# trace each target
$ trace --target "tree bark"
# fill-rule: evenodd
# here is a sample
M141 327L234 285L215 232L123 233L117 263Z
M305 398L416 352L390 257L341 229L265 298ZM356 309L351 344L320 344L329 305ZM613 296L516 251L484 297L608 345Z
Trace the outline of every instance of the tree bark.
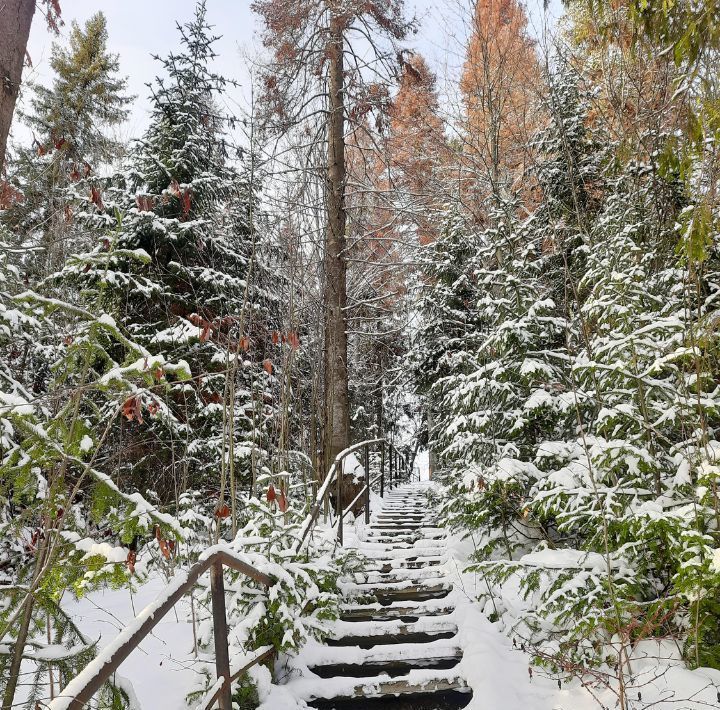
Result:
M328 155L326 195L327 213L325 248L325 279L324 300L325 322L325 400L327 436L326 456L328 465L350 442L350 432L347 354L346 282L345 239L346 223L345 188L346 176L344 123L344 97L343 28L340 19L334 15L330 22L329 45L329 76Z
M428 432L428 442L429 464L429 478L432 478L433 474L437 468L437 455L435 449L431 444L432 432L435 426L435 420L432 401L428 398L428 406L426 412L426 417Z
M0 175L3 170L8 136L18 95L31 24L35 9L35 0L1 0L0 5Z

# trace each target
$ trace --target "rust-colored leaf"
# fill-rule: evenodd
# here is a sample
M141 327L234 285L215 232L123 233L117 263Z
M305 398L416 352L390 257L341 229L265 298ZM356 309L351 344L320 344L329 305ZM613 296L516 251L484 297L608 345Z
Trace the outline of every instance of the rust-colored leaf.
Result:
M219 519L224 519L230 516L230 507L224 503L218 506L217 506L214 512L215 517Z
M8 209L15 205L24 202L24 196L21 192L6 181L0 181L0 209Z
M297 350L300 345L300 340L298 334L294 331L290 331L287 335L287 341L293 350Z
M285 513L288 508L288 502L284 491L282 489L278 498L278 506L281 512Z
M170 559L170 550L166 541L163 536L159 525L156 525L155 530L155 536L162 554L165 559Z
M277 494L273 484L271 483L269 486L266 496L268 503L271 503L277 500Z
M135 395L135 396L130 397L123 403L122 410L122 414L130 421L136 421L141 425L143 422L141 407L141 401L139 396Z
M129 571L131 575L135 573L135 565L137 557L137 552L134 550L130 550L127 555L126 564Z
M154 200L151 196L143 195L137 195L136 198L136 204L138 208L141 212L148 212L153 210L154 206Z
M92 186L90 196L92 203L96 206L99 211L104 211L104 204L102 198L101 192L98 187Z
M190 212L191 208L191 194L189 190L185 190L182 195L182 211L183 217L187 218Z

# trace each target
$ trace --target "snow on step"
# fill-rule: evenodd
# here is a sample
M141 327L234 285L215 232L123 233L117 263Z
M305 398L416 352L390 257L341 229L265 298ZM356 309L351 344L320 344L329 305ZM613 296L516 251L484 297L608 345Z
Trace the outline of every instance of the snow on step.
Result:
M454 669L436 669L414 668L406 675L394 678L386 674L364 678L340 676L323 680L316 676L309 676L294 680L289 684L294 694L306 700L321 698L325 699L354 698L368 698L406 694L464 689L467 687L464 681Z
M412 623L406 623L400 619L392 620L374 620L362 622L337 621L331 637L338 638L350 635L357 636L363 634L368 636L393 635L422 632L432 633L457 632L457 628L450 615L443 616L429 616Z
M447 555L443 529L438 526L436 517L428 512L424 485L398 488L385 497L383 508L373 515L362 539L355 543L356 550L367 563L364 569L340 581L339 587L345 599L341 606L341 619L337 621L325 643L309 642L295 661L286 688L299 699L328 708L336 701L344 708L365 709L364 699L408 697L401 707L412 706L413 698L424 698L422 708L436 707L432 698L437 697L437 707L444 706L442 698L458 691L468 698L469 690L461 675L462 653L457 640L457 627L449 595L453 587L442 575L440 568Z
M420 568L415 569L411 568L400 567L387 572L372 569L354 573L354 581L359 584L374 584L393 581L408 580L418 581L438 576L437 571L432 569Z

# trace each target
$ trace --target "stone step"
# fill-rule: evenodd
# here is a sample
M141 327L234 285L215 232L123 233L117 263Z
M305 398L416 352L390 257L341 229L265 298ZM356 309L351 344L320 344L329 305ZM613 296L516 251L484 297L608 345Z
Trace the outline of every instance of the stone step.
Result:
M378 528L395 530L402 529L436 528L438 527L435 521L425 520L408 520L408 519L393 521L385 519L377 519L371 523L371 528Z
M381 605L387 605L401 601L420 601L432 599L442 599L448 596L451 590L449 586L442 584L431 586L421 586L399 589L386 589L380 590L376 589L372 594Z
M399 611L390 611L385 615L374 610L367 611L362 607L358 607L356 610L344 612L340 615L340 619L345 622L351 623L372 621L383 622L388 622L398 620L407 623L413 623L418 621L423 618L426 618L432 614L413 615L409 609L403 612ZM448 608L437 612L437 615L445 615L452 612L452 608Z
M373 707L382 708L386 707L416 709L423 707L417 703L425 695L425 702L432 701L432 705L425 704L424 708L432 708L436 710L444 706L438 704L440 698L435 694L448 691L468 691L466 684L460 676L440 670L436 672L438 677L432 678L432 671L418 669L420 677L414 681L412 670L408 675L395 678L371 677L346 680L355 680L355 686L346 693L332 698L313 698L309 701L312 707L328 709L353 708L367 708L369 699L374 698L387 702L389 695L396 702L398 696L402 696L408 703L401 705L390 705L379 703ZM361 699L361 704L352 704L348 701ZM444 707L465 707L462 705L447 705ZM334 687L339 678L335 678Z
M411 600L387 605L383 605L379 603L370 604L348 605L341 607L340 619L347 622L384 621L399 620L406 623L412 623L422 618L444 616L450 614L455 608L450 604L441 600L421 600L415 603Z
M423 579L438 579L438 570L431 568L418 568L414 569L400 568L391 569L387 572L376 571L365 569L363 571L354 573L351 577L346 577L347 581L351 581L360 584L382 584L400 582L406 580L410 580L419 584Z
M425 531L420 530L416 531L404 531L395 533L391 532L371 531L366 535L366 541L373 543L386 543L390 545L397 543L414 543L423 540L433 540L438 541L444 538L444 533L432 534L427 534Z
M442 559L438 557L434 558L411 558L407 560L393 561L387 561L383 564L379 565L368 565L364 567L365 571L371 573L375 572L388 573L395 569L423 569L426 567L438 566L442 563Z

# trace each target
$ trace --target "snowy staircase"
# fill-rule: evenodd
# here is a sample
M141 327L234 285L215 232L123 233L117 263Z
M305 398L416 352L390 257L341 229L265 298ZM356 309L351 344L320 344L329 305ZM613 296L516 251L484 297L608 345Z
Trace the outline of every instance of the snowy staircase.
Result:
M443 577L439 568L445 552L444 535L428 511L427 488L422 483L397 488L385 497L383 507L373 517L364 540L357 543L358 551L366 560L364 571L340 582L345 598L340 619L324 644L310 643L298 659L307 667L302 676L289 681L288 687L311 706L323 710L366 710L383 708L398 710L441 710L466 707L472 697L457 668L463 655L455 639L457 630L452 618L453 606L447 599L452 587Z

